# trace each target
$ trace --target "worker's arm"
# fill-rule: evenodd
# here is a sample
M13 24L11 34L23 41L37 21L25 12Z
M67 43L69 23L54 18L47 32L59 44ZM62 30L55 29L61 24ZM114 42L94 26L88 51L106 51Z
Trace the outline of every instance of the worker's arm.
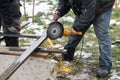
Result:
M81 11L79 15L76 16L79 18L79 22L76 26L76 24L73 25L73 29L76 31L83 31L80 29L90 26L91 23L95 17L96 11L96 0L81 0L80 11Z
M61 17L68 13L69 9L70 11L70 6L67 1L68 0L59 0L58 6L53 15L53 20L56 21Z
M70 9L70 5L68 1L69 0L59 0L58 7L57 6L57 11L61 12L60 13L60 17L65 16L63 15L67 14Z

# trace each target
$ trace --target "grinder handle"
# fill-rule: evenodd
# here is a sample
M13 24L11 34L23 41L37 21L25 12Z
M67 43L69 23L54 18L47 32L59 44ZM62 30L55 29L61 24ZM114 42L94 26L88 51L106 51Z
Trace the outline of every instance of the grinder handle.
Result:
M68 36L72 35L72 29L70 28L64 28L63 36ZM77 32L78 35L82 35L82 32Z

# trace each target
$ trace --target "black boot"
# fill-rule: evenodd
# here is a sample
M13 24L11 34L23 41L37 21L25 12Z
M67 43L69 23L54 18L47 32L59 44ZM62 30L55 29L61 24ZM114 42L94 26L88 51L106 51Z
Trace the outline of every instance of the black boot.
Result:
M73 61L74 59L74 55L75 49L71 48L69 48L68 50L67 48L67 52L68 53L62 54L63 60L68 61Z
M100 67L96 73L96 76L100 78L104 78L108 76L110 73L108 70L101 68Z
M7 47L8 45L10 48L10 46L14 47L18 47L19 46L19 42L18 37L5 37L5 42Z

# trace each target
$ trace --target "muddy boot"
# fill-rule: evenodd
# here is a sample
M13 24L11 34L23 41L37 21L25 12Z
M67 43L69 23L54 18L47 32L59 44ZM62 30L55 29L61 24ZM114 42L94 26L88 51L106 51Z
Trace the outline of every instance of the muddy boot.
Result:
M108 76L110 73L109 71L105 69L99 68L96 73L96 76L100 78L104 78Z
M74 55L75 49L73 49L69 48L68 50L67 48L67 53L63 54L62 53L63 60L68 61L73 61L74 59Z

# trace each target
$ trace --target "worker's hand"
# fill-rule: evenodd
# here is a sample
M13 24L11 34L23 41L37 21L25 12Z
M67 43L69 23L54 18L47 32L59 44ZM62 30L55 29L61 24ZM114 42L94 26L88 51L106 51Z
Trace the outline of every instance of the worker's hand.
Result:
M78 32L76 31L72 28L72 35L78 35Z
M13 22L12 26L18 31L22 30L21 29L21 26L20 19L18 18L13 18Z
M53 20L56 21L60 18L60 12L57 10L56 10L53 15Z
M22 30L21 29L21 25L19 24L20 25L16 24L13 24L13 27L18 31Z
M78 32L76 31L72 28L64 28L64 31L63 36L67 36L74 35L82 35L82 32Z

